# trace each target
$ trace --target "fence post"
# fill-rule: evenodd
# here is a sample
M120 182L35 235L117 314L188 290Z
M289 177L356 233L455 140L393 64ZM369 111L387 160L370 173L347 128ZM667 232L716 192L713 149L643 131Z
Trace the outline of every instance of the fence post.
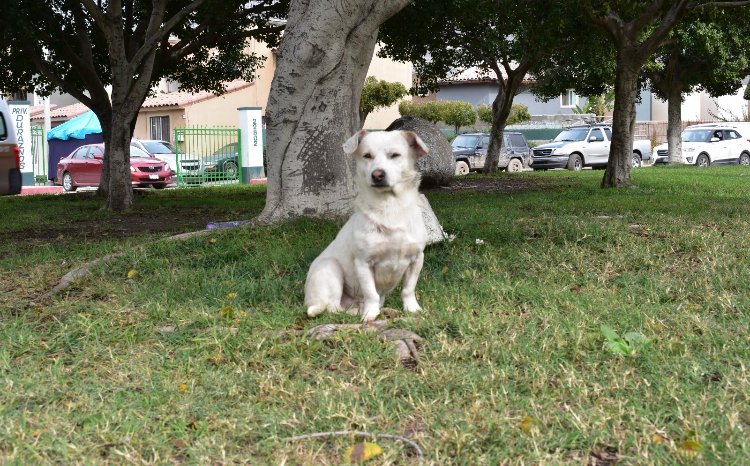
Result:
M262 111L261 107L238 107L240 124L240 140L242 169L242 174L241 179L243 183L248 184L254 179L265 178L265 174L263 164L263 134Z

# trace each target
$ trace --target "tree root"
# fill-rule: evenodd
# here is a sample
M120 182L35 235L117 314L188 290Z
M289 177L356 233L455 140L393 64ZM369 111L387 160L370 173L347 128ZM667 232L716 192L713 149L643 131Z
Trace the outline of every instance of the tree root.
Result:
M86 275L96 266L115 258L120 257L125 253L120 252L107 255L84 264L66 273L52 289L40 296L40 301L51 297L70 287L73 283ZM190 239L195 237L204 236L213 232L213 230L205 229L175 235L161 239L160 241L178 241Z
M393 434L388 434L372 433L360 431L333 431L331 432L320 432L290 437L283 439L284 441L291 442L315 438L325 438L339 436L349 436L370 437L396 440L410 446L418 460L419 464L422 464L424 456L421 449L417 443L405 437Z
M422 337L408 330L396 328L388 328L391 321L384 319L360 324L322 324L314 327L305 332L305 336L318 340L323 340L332 338L336 333L342 330L359 330L369 333L375 333L378 339L385 341L392 341L396 356L403 366L414 371L419 362L419 355L416 344L423 341Z

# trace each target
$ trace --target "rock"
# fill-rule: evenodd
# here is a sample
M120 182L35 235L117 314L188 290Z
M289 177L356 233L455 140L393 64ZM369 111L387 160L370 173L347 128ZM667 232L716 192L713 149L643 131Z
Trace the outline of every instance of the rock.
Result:
M421 187L426 188L441 186L448 186L453 180L455 169L455 163L450 143L434 124L419 118L406 116L399 118L389 125L386 131L399 130L413 131L423 140L429 150L429 155L418 160L417 167L422 174Z

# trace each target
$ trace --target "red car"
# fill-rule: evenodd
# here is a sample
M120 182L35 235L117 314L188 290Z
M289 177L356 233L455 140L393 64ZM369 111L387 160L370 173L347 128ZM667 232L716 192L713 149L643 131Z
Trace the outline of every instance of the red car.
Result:
M65 191L73 191L82 186L98 186L102 170L104 154L104 145L100 144L80 146L69 155L61 159L57 166L57 176L55 182L62 185ZM130 161L131 181L134 186L161 189L172 183L172 175L169 165L135 147L130 147Z

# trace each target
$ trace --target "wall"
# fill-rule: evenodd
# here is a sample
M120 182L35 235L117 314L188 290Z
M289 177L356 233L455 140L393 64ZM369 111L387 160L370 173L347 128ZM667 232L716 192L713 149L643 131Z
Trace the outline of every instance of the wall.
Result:
M373 76L380 80L384 80L390 82L401 82L408 90L412 85L412 78L413 68L411 63L402 63L376 56L380 46L378 45L367 72L367 76ZM364 125L364 129L385 129L391 122L400 117L398 110L398 102L387 108L379 109L368 115ZM405 100L411 100L411 96L407 96Z
M477 82L477 83L443 84L437 94L437 100L462 100L470 103L475 107L483 104L490 105L497 94L497 84ZM561 107L561 101L560 97L554 98L546 102L541 101L526 88L514 98L514 103L526 105L532 115L573 115L572 108L565 108ZM586 99L579 96L579 100L578 105L584 106Z
M169 116L170 126L170 134L169 141L174 142L172 132L174 128L187 126L183 117L184 113L183 109L172 107L164 107L162 108L147 108L141 109L137 119L134 131L134 138L141 139L151 139L149 118L156 116Z

